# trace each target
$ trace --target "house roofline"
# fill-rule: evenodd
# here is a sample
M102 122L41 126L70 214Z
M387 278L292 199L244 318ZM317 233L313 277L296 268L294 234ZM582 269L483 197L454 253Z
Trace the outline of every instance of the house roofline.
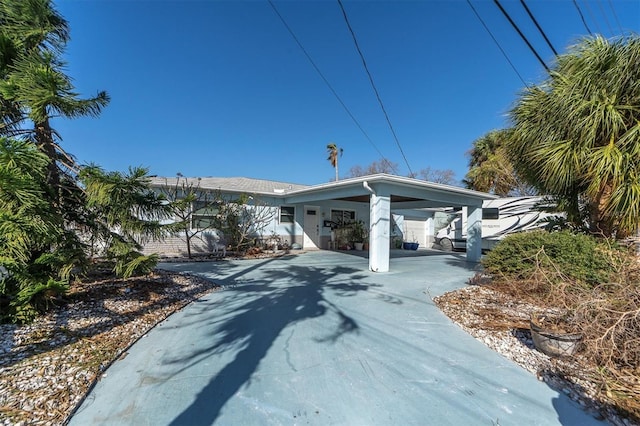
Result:
M219 190L225 192L244 193L268 196L276 198L283 198L300 195L308 195L316 193L325 193L355 186L367 188L368 185L385 184L397 185L407 188L420 189L463 196L479 200L490 200L500 198L495 195L460 187L400 176L381 173L339 180L310 186L269 180L240 177L221 178L209 177L184 177L190 181L198 181L201 189L210 190ZM164 177L154 176L152 180L152 186L163 186L164 184L175 185L179 177ZM235 187L234 183L242 182L245 186L255 181L255 188L250 187ZM256 189L261 184L267 184L271 186L271 190ZM206 185L208 180L214 181L220 179L217 186ZM225 188L222 183L233 183Z
M356 184L363 185L365 182L374 184L379 183L391 183L409 187L420 187L426 189L451 193L452 192L461 195L484 200L490 200L500 198L496 195L487 193L445 184L431 182L412 178L381 173L379 174L367 175L353 178L349 178L290 191L282 195L295 195L311 193L318 191L335 189Z

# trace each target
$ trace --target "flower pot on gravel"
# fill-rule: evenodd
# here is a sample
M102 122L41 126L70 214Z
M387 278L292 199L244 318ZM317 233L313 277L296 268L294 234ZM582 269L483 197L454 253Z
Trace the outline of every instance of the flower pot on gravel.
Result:
M558 322L547 316L540 316L532 315L530 321L530 327L533 341L536 348L547 355L554 357L566 357L574 355L579 348L582 338L582 333L569 332L557 326Z

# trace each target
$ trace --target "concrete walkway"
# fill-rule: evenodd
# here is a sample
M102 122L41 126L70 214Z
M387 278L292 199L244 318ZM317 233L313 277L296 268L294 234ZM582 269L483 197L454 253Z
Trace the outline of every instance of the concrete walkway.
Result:
M591 425L600 424L563 395L553 391L519 366L501 357L454 325L432 302L432 297L462 286L473 273L473 266L464 262L464 255L423 252L430 255L392 258L391 273L368 273L366 259L348 254L323 251L272 259L160 265L161 268L200 274L225 286L170 317L132 347L128 355L111 366L71 421L71 425L119 424L130 425L304 425Z

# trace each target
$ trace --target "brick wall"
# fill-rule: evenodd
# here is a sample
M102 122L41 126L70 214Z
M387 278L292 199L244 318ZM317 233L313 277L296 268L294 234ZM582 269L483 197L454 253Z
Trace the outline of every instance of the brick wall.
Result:
M171 236L161 240L148 242L143 249L143 254L157 253L164 256L187 256L187 246L185 237L175 236ZM191 250L192 254L209 254L215 251L215 249L221 250L223 245L219 243L217 238L213 238L210 234L199 234L191 239Z
M185 238L182 236L171 236L159 241L151 241L146 244L143 249L143 254L148 254L157 253L162 256L175 257L187 256L187 247ZM214 234L199 234L191 239L191 249L192 255L203 254L212 254L216 249L221 250L223 245L219 237ZM302 236L287 236L282 237L282 241L286 241L290 244L297 242L302 245ZM269 238L266 236L265 241Z

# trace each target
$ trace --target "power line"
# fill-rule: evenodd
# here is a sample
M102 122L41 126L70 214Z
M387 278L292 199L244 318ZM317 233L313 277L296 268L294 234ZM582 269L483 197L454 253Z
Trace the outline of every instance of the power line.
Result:
M555 49L545 33L542 29L538 22L535 18L530 10L526 4L524 0L520 0L520 2L535 25L543 37L550 48L553 52L555 56L558 56L558 52Z
M597 1L598 5L603 16L607 27L609 30L611 35L613 36L614 34L614 32L611 25L610 24L603 6L601 1Z
M588 1L583 1L586 6L587 11L595 27L596 33L604 35L604 33L601 29L599 25L598 20L590 5Z
M468 4L476 16L490 36L503 55L507 61L519 78L523 84L528 87L528 86L519 72L497 40L486 24L470 1L471 0L466 0Z
M370 72L363 54L359 46L354 32L350 24L341 0L337 0L338 3L342 11L344 19L353 39L357 51L360 57L371 84L385 117L392 134L411 175L413 175L413 173L397 136L388 115Z
M313 60L291 28L287 23L279 12L274 4L271 0L267 0L278 17L302 51L313 67L342 106L349 116L383 160L390 164L395 173L399 173L393 165L393 163L386 159L375 144L343 101L330 83Z
M585 28L590 35L592 35L592 33L587 24L583 14L577 2L577 0L573 0L573 3L580 17Z
M520 36L525 42L529 48L543 66L548 73L550 70L544 61L533 47L526 37L522 32L499 2L499 0L494 0L494 2L498 7Z
M621 35L624 35L624 31L621 25L614 7L612 0L608 0L609 5L613 13L614 18L619 29Z

